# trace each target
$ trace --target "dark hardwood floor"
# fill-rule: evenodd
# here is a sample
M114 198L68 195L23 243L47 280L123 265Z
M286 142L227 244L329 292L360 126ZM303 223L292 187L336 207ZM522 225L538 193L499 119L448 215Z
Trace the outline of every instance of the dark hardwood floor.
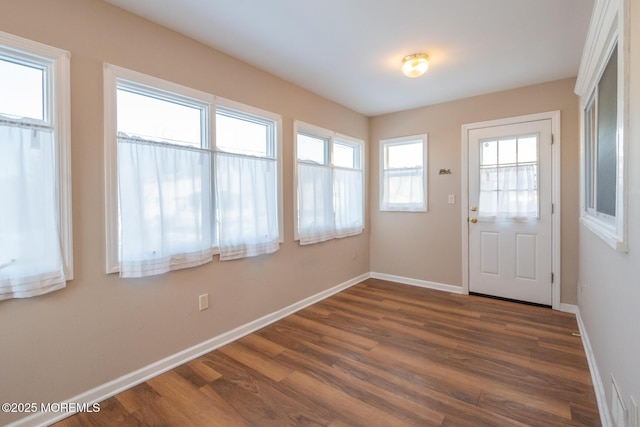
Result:
M575 316L547 309L478 297L452 294L370 279L245 337L102 402L100 413L80 413L57 423L58 427L91 426L343 426L384 427L407 426L473 427L488 426L601 426L586 359L580 338L571 334L578 331Z

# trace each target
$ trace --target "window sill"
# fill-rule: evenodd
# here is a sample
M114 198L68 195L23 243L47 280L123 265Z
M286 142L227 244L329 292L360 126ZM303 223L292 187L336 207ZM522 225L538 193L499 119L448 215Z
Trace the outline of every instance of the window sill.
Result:
M380 212L412 212L423 213L428 212L426 208L424 207L404 207L384 206L380 206L379 209Z
M616 251L621 252L627 252L628 250L626 240L624 237L619 235L614 228L591 216L583 214L583 215L580 219L580 223L584 225L589 230L601 239Z

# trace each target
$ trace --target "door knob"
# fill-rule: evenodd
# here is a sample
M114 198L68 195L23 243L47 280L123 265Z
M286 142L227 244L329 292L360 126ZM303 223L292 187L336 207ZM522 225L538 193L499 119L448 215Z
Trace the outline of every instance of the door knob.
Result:
M474 212L478 211L477 210L477 206L471 206L470 210Z
M477 218L475 217L471 217L470 220L471 223L477 223Z

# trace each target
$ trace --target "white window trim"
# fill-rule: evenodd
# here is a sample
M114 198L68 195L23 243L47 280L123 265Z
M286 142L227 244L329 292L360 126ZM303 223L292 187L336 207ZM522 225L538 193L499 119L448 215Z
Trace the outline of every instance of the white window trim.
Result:
M281 158L282 148L282 116L278 114L234 101L220 97L215 97L216 107L221 107L221 109L234 110L238 112L242 115L254 116L263 121L266 119L274 122L275 140L275 150L274 157L277 163L277 201L279 234L279 240L280 244L284 244L283 195L283 170ZM214 119L211 125L212 140L215 148L215 110L214 112Z
M627 208L628 190L626 184L628 158L627 153L629 66L628 46L629 34L628 14L629 6L628 0L596 0L576 83L575 91L580 97L581 155L580 186L580 222L589 230L617 251L627 252ZM618 48L618 98L617 148L616 217L599 214L586 206L586 184L585 180L587 167L585 160L586 147L585 124L585 110L596 88L613 49L616 44Z
M321 127L300 121L295 120L293 124L294 151L293 156L293 169L294 173L293 188L293 207L294 229L294 241L299 241L298 228L298 202L297 185L298 179L297 172L298 168L297 147L297 135L300 133L319 138L329 140L329 153L328 166L333 167L332 162L333 152L333 140L341 141L360 146L360 169L362 172L363 186L362 209L363 221L362 230L366 230L366 172L366 158L364 141L360 139L329 130Z
M419 134L415 135L388 139L380 140L379 145L379 210L389 212L428 212L428 134ZM396 206L398 205L384 203L384 175L385 147L389 145L399 145L405 143L418 141L416 140L421 140L423 144L423 193L424 207L417 208Z
M278 166L278 181L277 185L278 201L279 241L284 243L282 186L283 178L281 155L282 151L282 119L280 115L274 113L220 97L178 84L114 65L104 63L104 108L105 122L104 126L105 186L105 217L106 273L119 273L118 247L119 243L118 234L118 194L117 171L117 116L116 91L120 80L128 86L142 88L147 87L153 92L160 92L165 91L170 94L170 98L177 98L182 97L189 102L208 106L208 116L202 130L205 142L205 147L215 151L215 127L217 107L235 110L242 114L253 115L265 119L272 120L276 125L275 156ZM212 248L214 255L220 253L217 245ZM212 181L215 174L212 169Z
M48 110L53 116L45 118L55 129L55 145L57 178L56 193L59 212L58 218L64 274L67 281L73 280L73 249L72 226L71 153L70 108L70 52L3 32L0 32L0 50L18 57L31 57L38 62L48 63L47 84L51 89L48 93L54 96L47 96Z
M117 94L118 81L122 81L131 86L149 87L152 92L165 91L170 92L173 98L177 94L190 99L196 104L208 104L209 110L208 122L212 124L215 119L214 96L200 91L110 64L104 63L104 110L105 119L104 128L105 184L105 223L106 273L116 273L120 271L119 264L118 211L117 152ZM205 132L205 141L210 141L210 137ZM207 128L202 130L207 133Z

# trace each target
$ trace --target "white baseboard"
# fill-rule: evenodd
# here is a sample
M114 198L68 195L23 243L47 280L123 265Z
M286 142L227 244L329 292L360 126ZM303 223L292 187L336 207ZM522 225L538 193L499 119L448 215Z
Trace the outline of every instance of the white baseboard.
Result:
M601 421L602 427L615 427L612 421L607 403L604 387L597 365L594 352L593 351L588 336L585 325L582 320L579 307L571 304L560 304L560 311L571 313L575 314L578 326L589 367Z
M579 311L578 306L571 304L561 303L559 306L558 311L574 314L575 314L577 318L577 314Z
M463 290L461 286L456 286L434 282L427 281L382 273L371 272L369 277L377 279L384 280L420 287L432 289L451 293L462 294Z
M66 400L67 403L89 403L100 402L152 378L247 335L315 303L365 280L371 276L368 272L357 277L314 295L222 334L123 376ZM27 417L17 420L6 427L46 426L70 416L73 412L56 413L38 412Z

